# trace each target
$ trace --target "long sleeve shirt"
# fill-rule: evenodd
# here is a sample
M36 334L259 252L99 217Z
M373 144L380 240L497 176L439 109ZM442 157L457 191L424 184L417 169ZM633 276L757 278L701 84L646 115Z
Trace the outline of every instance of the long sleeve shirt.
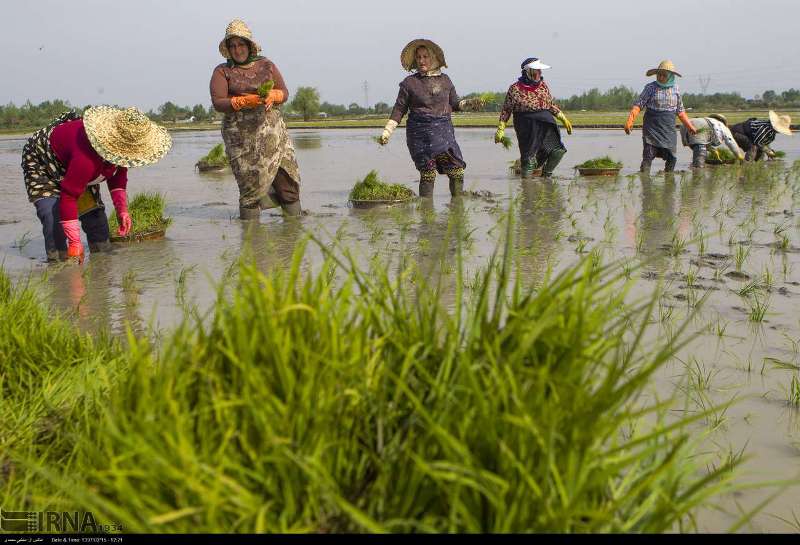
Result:
M127 168L117 166L107 162L94 150L86 134L82 118L60 124L53 129L50 136L50 145L57 158L64 166L66 171L63 179L60 184L60 217L62 221L74 220L78 218L78 211L77 200L87 188L89 184L101 178L106 180L110 191L127 188Z
M737 144L729 128L725 124L718 120L713 118L704 118L711 127L715 134L718 141L726 146L733 154L738 156L744 153Z
M248 69L237 66L230 67L225 64L220 64L214 69L210 83L210 93L213 107L219 112L228 113L234 112L230 102L231 97L249 94L256 94L260 85L271 79L274 83L273 89L284 91L284 103L288 98L288 90L281 73L276 65L267 58L256 60Z
M677 84L667 88L663 88L655 82L650 82L644 88L642 92L634 104L642 110L649 109L656 111L673 111L677 114L685 111L680 92Z
M500 115L500 121L507 122L513 112L526 112L542 110L548 110L556 117L560 112L560 108L556 105L546 82L542 81L539 85L535 86L526 85L518 81L509 87Z
M454 111L460 111L459 104L459 99L454 86L449 77L445 74L432 75L428 76L417 73L405 78L399 85L400 89L393 109L390 118L399 124L402 119L409 111L421 114L440 117L449 115Z

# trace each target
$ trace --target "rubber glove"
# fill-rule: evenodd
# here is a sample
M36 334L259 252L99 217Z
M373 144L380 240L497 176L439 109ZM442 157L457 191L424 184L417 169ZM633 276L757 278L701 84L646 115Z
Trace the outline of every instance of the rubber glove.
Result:
M624 126L624 131L625 129L626 134L630 134L635 120L641 110L639 106L634 105L630 111L628 118Z
M685 111L683 111L678 114L678 117L689 133L693 135L697 134L697 129L693 125L691 121Z
M111 191L111 196L117 215L119 225L118 234L120 236L126 236L130 233L132 226L132 221L127 208L127 195L125 189L118 188Z
M237 96L231 98L231 105L235 112L243 109L252 109L264 103L264 100L258 94L245 94L247 95Z
M572 127L571 123L567 118L563 112L564 111L559 111L558 115L556 117L563 125L565 127L567 134L571 135L572 133Z
M278 89L274 89L269 92L267 96L264 100L265 107L268 111L275 103L280 104L284 101L286 97L284 91Z
M379 143L382 145L386 145L390 139L391 135L399 123L393 120L389 120L386 125L380 138L379 139Z
M80 222L76 219L74 220L61 221L62 227L68 242L67 254L68 258L77 258L78 263L82 263L84 258L84 248L83 248L80 236Z
M505 135L504 133L506 126L506 122L500 121L498 124L497 129L495 133L494 140L495 143L501 143Z
M763 146L762 150L769 158L773 158L775 157L775 153L771 148L767 146Z
M715 156L718 161L722 161L722 159L718 149L716 148L712 148L713 153L714 151Z

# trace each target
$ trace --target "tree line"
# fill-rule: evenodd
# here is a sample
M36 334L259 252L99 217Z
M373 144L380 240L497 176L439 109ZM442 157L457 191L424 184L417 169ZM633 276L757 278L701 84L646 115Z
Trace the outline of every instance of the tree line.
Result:
M768 90L752 98L746 98L735 92L706 94L682 93L685 107L697 110L800 109L800 90L792 88L781 92ZM321 102L318 90L312 87L299 87L290 102L281 107L284 113L308 120L314 117L337 116L389 115L393 105L383 102L379 102L370 107L364 107L354 102L348 105ZM44 126L70 108L81 114L86 107L77 107L64 100L56 99L33 104L29 101L19 107L11 103L0 107L0 129L30 129ZM585 110L596 111L618 111L628 109L638 96L638 92L631 87L617 86L604 91L594 88L567 98L557 99L558 106L567 111ZM192 106L183 106L167 101L156 109L148 111L147 115L155 121L165 123L196 122L209 122L220 119L221 115L210 106L199 104ZM486 104L485 111L497 112L501 109L506 92L469 93L464 99L479 96L494 98Z

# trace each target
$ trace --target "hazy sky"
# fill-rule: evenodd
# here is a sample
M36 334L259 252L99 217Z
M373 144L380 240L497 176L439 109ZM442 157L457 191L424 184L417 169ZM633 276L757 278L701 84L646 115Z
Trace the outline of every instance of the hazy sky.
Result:
M639 89L648 81L643 72L669 57L684 75L679 81L683 91L699 92L699 76L711 76L708 92L736 90L748 97L768 89L800 88L800 2L796 0L665 0L547 1L523 0L400 1L214 0L123 0L102 2L97 0L3 0L0 103L64 98L76 105L108 103L153 108L169 99L182 105L209 104L208 84L213 68L223 60L216 49L228 22L236 17L247 21L266 55L280 67L291 93L299 86L315 86L324 100L336 103L365 102L363 83L368 80L369 102L394 102L399 81L406 75L399 64L399 52L410 39L423 36L434 40L445 50L450 74L460 94L488 90L504 90L518 75L521 60L536 55L553 68L545 74L555 95L563 97L594 87L604 89L620 83Z

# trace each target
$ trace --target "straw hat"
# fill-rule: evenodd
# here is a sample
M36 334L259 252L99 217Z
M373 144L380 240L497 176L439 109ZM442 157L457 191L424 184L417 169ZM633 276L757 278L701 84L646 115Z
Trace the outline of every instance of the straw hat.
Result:
M219 50L222 56L227 59L231 58L227 45L227 40L232 37L238 37L248 41L251 45L250 55L257 55L261 52L261 48L259 44L253 40L251 31L245 22L236 18L226 26L225 36L219 44Z
M658 67L651 69L646 72L646 76L651 76L655 74L660 71L667 71L672 73L680 77L682 77L680 73L677 72L675 67L671 60L665 60L660 63Z
M713 113L708 115L709 118L715 119L721 122L725 125L727 126L728 124L727 118L722 114L717 113Z
M439 68L447 68L443 51L437 44L430 40L424 39L415 39L408 43L402 50L400 58L402 67L409 72L416 67L415 55L417 48L424 46L436 57L439 63Z
M785 135L792 136L792 132L790 127L791 123L791 117L788 115L780 115L770 109L769 114L770 122L774 130L780 133Z
M172 144L172 140L166 129L155 124L141 112L132 106L124 110L108 106L89 107L83 114L84 129L94 150L105 160L117 166L134 167L155 163L169 151Z

